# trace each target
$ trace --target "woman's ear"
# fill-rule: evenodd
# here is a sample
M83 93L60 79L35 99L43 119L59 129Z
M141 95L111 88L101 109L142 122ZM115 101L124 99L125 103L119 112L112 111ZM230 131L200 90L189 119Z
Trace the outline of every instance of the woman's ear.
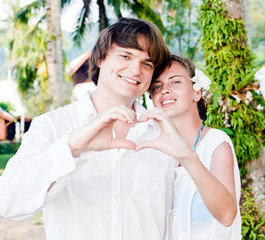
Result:
M200 91L194 91L194 100L195 102L199 102L202 96L202 89L198 90Z

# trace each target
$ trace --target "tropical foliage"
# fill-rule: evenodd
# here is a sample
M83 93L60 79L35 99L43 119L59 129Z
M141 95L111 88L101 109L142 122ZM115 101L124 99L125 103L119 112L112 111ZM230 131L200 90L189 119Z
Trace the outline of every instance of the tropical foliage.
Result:
M99 26L99 32L109 25L110 21L110 16L107 15L106 8L113 8L112 14L113 12L118 19L123 17L122 10L130 11L131 16L134 16L148 20L156 24L163 34L166 30L159 15L156 11L154 11L152 7L154 7L155 3L160 1L144 0L122 0L118 1L114 0L108 0L108 4L105 4L103 0L97 0L99 15L99 20L98 18ZM83 0L84 4L80 12L73 34L73 40L76 46L80 46L84 38L86 31L90 25L89 20L91 14L91 10L92 0Z
M178 1L167 1L163 8L163 22L167 29L166 34L166 40L168 45L171 49L172 52L176 52L181 55L185 55L187 57L193 60L195 57L198 50L198 47L201 34L197 20L197 9L200 3L193 1L195 2L184 0Z
M265 107L264 100L255 92L258 86L254 79L254 75L256 71L254 64L253 55L247 44L245 26L240 14L235 17L229 10L227 2L218 0L204 0L201 6L199 22L201 27L202 35L202 44L207 72L213 78L213 83L211 88L212 94L208 95L208 100L209 104L207 124L223 130L230 136L234 144L242 178L246 171L245 163L259 156L263 145L262 135L265 128L265 116L263 112L256 107L260 104ZM242 233L243 239L263 239L265 235L262 232L262 226L265 220L258 212L256 204L254 202L249 189L242 190L241 214L242 216Z
M12 103L5 101L1 102L0 103L0 107L5 111L9 113L11 113L15 111L15 107Z
M21 11L19 7L18 1L12 1L12 11L10 15L6 20L6 28L2 31L3 37L1 38L4 45L8 46L9 56L9 61L13 67L12 71L14 76L18 82L19 89L28 108L38 98L42 99L38 103L38 109L43 109L40 111L35 112L37 113L42 113L42 110L47 110L47 102L51 102L50 96L49 98L46 93L47 85L47 76L46 53L46 33L39 27L39 23L43 20L43 16L38 19L34 24L28 24L31 18L36 16L37 12L34 11L25 13L25 11ZM35 9L35 4L33 9Z
M257 100L262 98L255 93L258 86L254 79L254 75L256 71L253 62L253 55L247 44L244 22L240 19L234 19L228 16L228 12L225 7L225 2L218 0L205 0L201 6L200 13L200 23L202 34L202 44L207 71L214 81L212 88L213 95L208 96L210 104L209 107L207 124L217 128L221 128L229 134L235 146L235 149L240 167L241 173L244 173L244 164L251 159L259 156L263 144L262 137L262 132L265 128L265 117L262 111L257 109Z
M252 189L248 187L248 186L245 181L244 183L243 181L242 191L241 204L240 209L241 207L241 213L242 229L241 234L242 232L242 239L249 240L261 240L265 238L265 232L264 228L265 224L265 217L260 213L259 208L255 203L252 192Z

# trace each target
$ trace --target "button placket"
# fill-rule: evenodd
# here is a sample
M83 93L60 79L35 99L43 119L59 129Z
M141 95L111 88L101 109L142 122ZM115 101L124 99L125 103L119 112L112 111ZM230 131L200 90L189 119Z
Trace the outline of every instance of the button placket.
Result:
M122 240L121 234L122 236L121 228L122 230L121 211L121 176L120 155L120 151L116 150L113 150L112 153L112 239L115 240Z

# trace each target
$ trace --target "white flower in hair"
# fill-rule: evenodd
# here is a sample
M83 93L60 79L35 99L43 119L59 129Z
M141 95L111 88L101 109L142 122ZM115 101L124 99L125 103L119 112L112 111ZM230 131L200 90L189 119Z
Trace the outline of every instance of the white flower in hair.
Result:
M195 71L195 75L192 79L191 77L191 80L196 83L193 84L193 89L196 91L198 91L203 88L203 89L207 91L208 90L210 89L211 80L210 80L208 76L207 76L200 70L196 68Z

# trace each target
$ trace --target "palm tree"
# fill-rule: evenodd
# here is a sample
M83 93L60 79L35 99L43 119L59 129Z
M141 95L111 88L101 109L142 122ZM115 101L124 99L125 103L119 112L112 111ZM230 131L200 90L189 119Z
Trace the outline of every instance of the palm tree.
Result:
M10 2L11 12L9 16L5 20L6 24L6 28L2 29L1 42L9 51L9 61L13 68L13 73L18 82L19 89L22 95L22 98L26 107L37 114L40 114L48 110L47 105L50 101L50 100L46 93L47 83L46 45L46 32L38 27L38 22L32 26L27 25L26 17L23 22L17 20L18 13L20 12L19 1L17 0ZM34 98L35 104L32 104ZM35 97L39 99L36 101Z
M37 30L43 32L39 26L39 24L47 20L47 36L43 37L44 42L47 38L47 47L42 48L41 54L39 56L45 63L46 73L48 73L48 85L46 84L48 94L53 98L53 103L50 107L56 107L65 104L69 98L69 92L65 87L69 85L65 83L64 76L63 56L62 47L62 36L60 24L60 17L61 7L65 6L70 0L66 0L62 1L58 0L54 1L36 0L17 11L14 19L16 26L20 26L20 29L16 29L15 33L21 31L22 28L27 28L32 30L25 31L29 33L25 37L25 41L20 44L16 44L22 49L28 49L27 44L37 37ZM20 84L20 89L24 95L30 91L35 80L38 81L38 72L36 69L37 64L26 67L23 63L21 67L17 65L19 82L24 84ZM33 27L29 28L29 20L36 17L36 23ZM11 47L12 52L17 54L18 59L21 59L21 55ZM16 38L16 42L20 42L21 37L17 36ZM10 44L13 45L14 41L13 39ZM21 74L22 71L28 74ZM49 109L41 108L45 111ZM40 44L41 47L44 44ZM40 51L36 51L37 54ZM26 63L30 64L30 61ZM46 79L45 75L43 79Z
M62 34L60 21L61 19L61 0L46 0L46 7L47 29L47 60L48 74L49 88L50 92L53 97L54 101L53 107L57 107L63 105L69 101L69 96L64 78L63 52L62 49Z
M136 15L138 18L142 18L150 21L154 23L160 29L163 34L166 30L163 24L160 16L157 12L152 9L155 3L161 2L161 0L154 1L150 0L132 0L134 1L126 0L108 0L108 5L114 7L114 12L117 18L123 17L122 12L121 14L121 9L131 9L132 14ZM80 46L86 32L88 19L91 13L90 7L92 0L83 0L84 4L80 12L73 34L73 40L76 46ZM105 4L103 0L97 0L99 15L99 32L101 31L109 25L109 20L106 13L106 8Z

